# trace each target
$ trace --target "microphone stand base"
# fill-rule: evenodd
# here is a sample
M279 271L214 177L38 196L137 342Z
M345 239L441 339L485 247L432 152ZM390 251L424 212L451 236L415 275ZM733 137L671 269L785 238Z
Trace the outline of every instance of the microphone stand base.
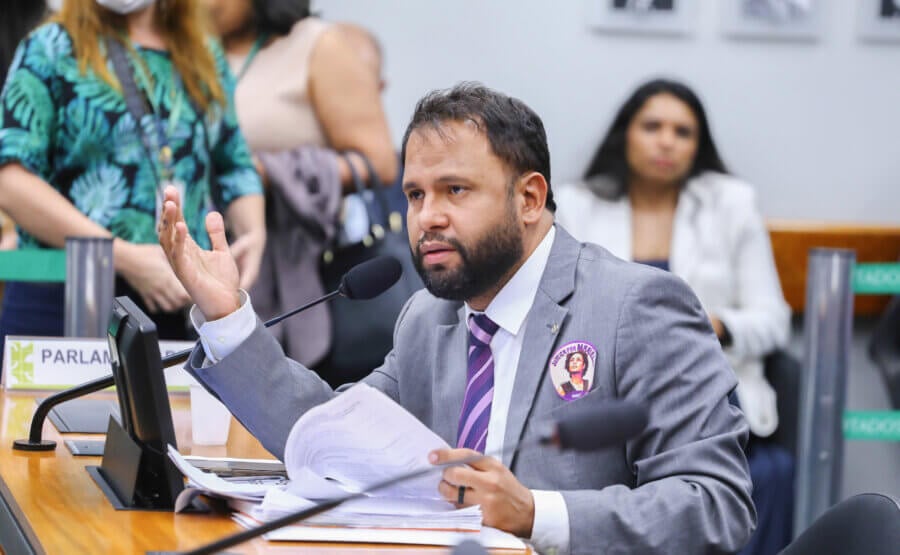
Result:
M57 444L56 441L50 440L41 440L38 442L33 442L27 439L16 439L13 444L13 449L24 451L51 451L55 449Z

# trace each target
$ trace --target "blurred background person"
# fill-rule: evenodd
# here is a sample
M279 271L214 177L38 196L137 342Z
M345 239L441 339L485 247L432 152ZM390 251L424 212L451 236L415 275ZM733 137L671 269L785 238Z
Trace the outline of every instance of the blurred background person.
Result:
M8 69L20 40L45 17L48 11L48 5L42 0L6 0L4 14L0 21L0 91L5 80ZM4 213L0 210L0 250L11 250L17 248L18 238L13 221ZM0 295L2 295L2 288L0 288Z
M559 190L557 221L580 240L600 244L620 257L671 271L686 281L698 296L738 378L737 397L752 430L748 453L760 525L744 553L776 553L790 541L793 504L793 455L766 439L779 426L775 392L764 377L763 356L786 345L789 336L790 310L783 297L766 228L756 206L755 194L750 186L729 175L713 141L703 106L694 92L679 82L655 79L639 87L620 108L585 173L584 182Z
M4 5L3 16L0 20L0 83L4 82L8 69L12 62L13 57L20 40L47 15L48 7L44 0L5 0Z
M365 65L377 79L379 92L383 94L387 86L387 81L384 75L384 52L379 40L371 31L360 25L349 22L339 22L334 25L339 29ZM342 241L357 242L369 231L370 223L366 209L361 199L355 194L350 194L345 197L342 209L341 222L343 233ZM389 213L396 213L402 217L402 227L406 230L406 212L408 205L405 195L402 190L402 166L393 184L383 183L390 186L384 191ZM397 153L398 167L403 165Z
M354 192L349 163L366 182L370 174L364 162L353 156L339 156L340 151L356 150L368 158L384 185L391 185L397 174L397 161L379 94L382 85L379 53L371 54L373 43L311 15L308 0L204 0L216 30L221 37L229 63L238 80L235 97L238 120L255 158L266 188L268 241L258 282L251 293L257 313L266 320L323 294L318 272L322 252L336 235L344 193ZM321 360L332 346L331 327L327 305L321 305L272 329L289 356L310 366Z
M388 84L383 73L384 65L384 54L382 46L376 36L368 29L358 24L350 22L339 22L333 25L339 30L351 47L356 53L362 63L377 80L377 86L379 93L383 93Z
M17 248L17 244L18 238L15 231L14 223L4 213L0 212L0 250L13 250ZM0 294L2 294L2 289L0 289Z
M230 102L233 86L223 55L205 35L198 0L65 0L59 13L29 35L17 49L0 102L0 209L7 211L20 227L20 249L63 248L66 236L113 236L116 295L127 295L139 303L157 323L161 338L184 338L187 330L183 308L189 299L170 268L156 238L157 203L163 183L174 183L184 189L189 228L208 244L204 226L205 215L211 203L221 210L235 239L233 247L240 260L242 285L248 287L255 280L265 241L263 200L260 184ZM0 323L0 334L63 335L64 288L61 284L7 283ZM113 41L120 41L145 111L139 126L127 108L121 84L107 56Z

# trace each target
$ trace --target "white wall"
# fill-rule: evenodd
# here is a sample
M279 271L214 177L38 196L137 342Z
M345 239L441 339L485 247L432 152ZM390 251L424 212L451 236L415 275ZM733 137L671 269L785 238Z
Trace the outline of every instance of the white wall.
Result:
M556 185L580 176L615 110L634 87L651 75L679 77L693 86L705 101L718 147L733 172L757 186L763 215L778 218L900 223L900 44L867 44L856 39L856 1L824 0L828 11L822 40L810 43L734 40L721 35L717 1L699 0L692 36L680 38L610 35L591 30L586 24L587 6L584 0L317 0L313 5L326 19L355 21L369 27L381 38L386 52L388 87L384 97L393 134L398 144L417 99L428 90L447 87L461 80L476 80L524 100L541 115L547 128Z

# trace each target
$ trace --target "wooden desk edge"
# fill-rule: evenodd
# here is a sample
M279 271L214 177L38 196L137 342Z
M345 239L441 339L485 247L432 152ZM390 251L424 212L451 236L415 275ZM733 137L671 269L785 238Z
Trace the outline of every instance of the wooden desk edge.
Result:
M771 218L765 220L766 227L770 232L774 231L778 232L823 233L841 235L867 235L871 234L882 235L900 235L900 227L895 223L864 223L843 221L798 220Z
M0 476L0 536L2 540L0 546L8 553L46 554L40 542L11 493L2 476Z
M810 249L818 247L854 250L858 262L895 262L900 251L900 225L890 224L789 220L766 220L766 226L771 242L773 256L785 299L795 314L802 313L805 308L808 254ZM881 315L890 299L888 295L859 295L854 298L854 316L870 317Z

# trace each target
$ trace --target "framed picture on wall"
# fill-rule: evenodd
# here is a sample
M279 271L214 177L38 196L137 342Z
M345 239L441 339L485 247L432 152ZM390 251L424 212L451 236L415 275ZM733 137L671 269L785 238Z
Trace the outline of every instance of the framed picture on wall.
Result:
M680 36L689 34L693 27L696 0L588 0L588 25L592 28L605 32L619 33Z
M816 40L821 36L824 25L826 4L826 0L720 0L717 4L720 11L723 33L729 37L774 40L790 40L809 41Z
M859 36L862 40L875 41L893 41L900 42L900 0L858 0L858 26Z

